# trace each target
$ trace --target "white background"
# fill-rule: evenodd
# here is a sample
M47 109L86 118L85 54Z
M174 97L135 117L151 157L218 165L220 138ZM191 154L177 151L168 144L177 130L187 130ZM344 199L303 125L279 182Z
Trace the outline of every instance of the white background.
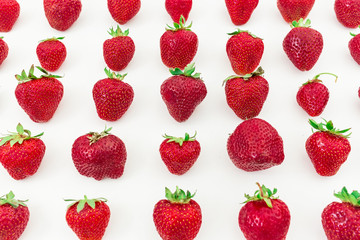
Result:
M37 174L20 182L12 179L4 169L0 167L0 194L6 194L12 189L18 199L29 199L30 221L21 239L78 239L65 222L66 204L63 198L81 198L85 193L89 198L106 197L112 213L104 239L160 239L152 220L152 213L155 203L164 197L165 185L174 191L175 186L197 192L194 199L200 204L203 214L203 224L196 239L244 239L238 225L238 213L244 200L244 193L254 193L257 181L271 188L277 187L280 198L287 203L291 213L291 223L287 239L326 239L322 228L320 215L324 207L335 199L333 193L346 185L349 190L360 189L358 173L360 152L357 147L360 143L360 102L357 95L359 67L351 57L347 45L351 37L348 33L360 31L345 28L337 21L333 8L333 1L317 0L309 16L313 27L322 33L324 40L324 49L315 67L310 72L301 72L292 65L282 49L282 41L291 28L282 18L276 6L276 0L261 1L247 24L240 27L264 38L265 50L261 63L270 86L270 92L259 117L267 121L275 127L284 140L285 159L282 165L264 171L248 173L236 168L230 160L226 150L227 138L241 121L227 105L222 80L233 74L225 49L228 33L236 30L227 13L224 1L195 0L189 18L194 23L192 28L199 38L199 48L195 59L197 72L201 72L209 93L188 121L180 124L170 117L160 95L160 84L171 75L160 59L159 40L167 25L172 22L164 7L164 0L143 0L140 12L121 29L129 29L136 46L134 58L122 73L129 73L124 80L133 86L135 94L134 101L127 113L118 121L109 123L98 118L92 98L92 88L96 81L105 78L102 43L111 36L106 31L111 27L117 27L108 10L106 1L83 1L83 9L77 22L64 33L51 28L44 15L42 1L19 0L21 8L20 16L11 32L2 34L10 49L8 57L0 67L0 132L14 131L18 122L35 134L45 132L42 138L47 147L45 156ZM347 161L334 177L320 177L315 171L305 151L304 145L311 132L307 114L297 105L295 97L298 89L302 83L320 72L332 72L339 76L337 84L331 76L322 77L330 92L330 100L321 117L333 121L336 127L341 129L352 127L352 150ZM31 64L39 64L35 52L38 41L53 36L66 36L63 41L69 53L64 64L56 73L65 76L61 80L64 86L64 96L54 117L47 123L33 123L18 105L14 93L17 82L14 75L30 68ZM128 154L124 175L120 179L98 181L80 175L74 167L71 157L71 146L76 138L90 131L102 131L106 125L113 127L112 133L124 140ZM182 137L186 131L193 135L196 129L202 149L199 159L190 171L182 176L171 175L161 160L158 150L164 133Z

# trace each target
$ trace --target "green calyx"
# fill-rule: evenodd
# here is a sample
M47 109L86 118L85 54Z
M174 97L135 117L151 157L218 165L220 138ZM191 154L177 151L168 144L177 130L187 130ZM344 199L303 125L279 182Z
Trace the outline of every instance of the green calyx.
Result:
M181 75L194 78L199 79L201 74L199 73L192 74L195 72L195 63L191 63L186 66L183 71L181 69L177 68L173 69L169 69L170 73L175 76Z
M226 34L233 36L244 32L245 32L247 33L254 38L256 38L263 39L259 37L246 30L244 30L236 29L236 31L229 33Z
M179 23L175 22L173 24L174 26L173 27L168 25L167 26L166 30L175 31L184 30L191 31L192 22L187 26L185 26L186 21L183 15L181 15L180 18Z
M230 76L224 80L222 85L225 85L228 80L238 78L243 78L241 79L247 80L252 77L258 76L262 76L264 73L264 71L261 66L257 69L257 70L252 73L243 75L234 75Z
M43 39L45 40L40 40L40 42L51 41L57 41L62 40L66 37L61 37L55 38L57 37L51 37L53 38Z
M311 27L311 21L312 20L308 19L304 22L304 19L302 18L300 18L299 21L294 21L291 23L291 27L293 28L300 27Z
M77 203L78 203L77 207L77 211L78 213L85 208L85 204L87 204L93 209L95 209L96 203L97 202L107 202L107 199L104 198L88 199L86 195L84 195L84 199L77 200L73 199L65 199L64 201L70 202L74 202L67 206L69 208Z
M346 129L342 130L339 130L335 128L332 121L326 121L324 118L324 123L318 123L312 119L309 119L309 123L315 130L323 132L327 132L336 135L341 136L347 138L352 134L350 133L344 136L344 133L348 132L351 128Z
M195 141L196 139L195 137L197 133L196 130L194 136L190 137L191 136L187 133L185 133L185 138L180 137L176 137L170 136L165 134L163 137L167 139L168 139L167 143L173 142L177 143L181 146L182 146L184 142L189 141Z
M351 33L350 31L350 35L353 37L354 37L358 34ZM360 29L360 26L359 27Z
M173 194L168 188L165 188L165 196L171 203L186 204L190 202L190 200L194 197L196 193L192 194L188 191L186 193L181 189L177 188L179 187L177 185L176 190Z
M322 75L330 75L335 77L335 82L337 82L338 76L332 73L331 73L323 72L325 73L320 73L313 77L313 79L309 80L303 84L303 86L311 83L323 83L321 82L323 81L318 78Z
M251 196L247 194L245 194L245 198L247 199L244 203L250 202L253 201L257 201L261 200L265 201L265 202L269 208L272 208L272 204L271 199L276 199L279 197L275 197L273 196L277 193L277 189L275 187L272 191L264 186L263 184L261 187L259 183L255 183L258 185L259 189L260 190L255 191L254 196Z
M24 69L19 76L19 74L14 75L16 76L14 77L20 82L18 82L19 84L29 82L29 81L44 78L62 78L62 76L54 75L50 73L49 73L44 69L39 66L36 66L37 69L43 73L40 77L36 77L34 74L34 69L35 71L34 65L32 65L29 71L28 76L25 71Z
M341 191L342 192L334 193L334 196L338 198L343 202L352 204L353 206L360 207L360 194L358 191L354 191L350 194L346 188L347 187L343 187Z
M88 134L92 135L87 138L90 140L90 145L94 144L95 143L100 139L109 135L112 128L113 127L107 128L106 129L106 126L104 131L100 133L96 132L91 132Z
M119 24L115 30L114 29L112 26L108 32L112 37L127 36L128 36L129 32L129 29L128 29L123 32L120 27Z
M108 78L113 79L119 80L122 81L125 77L128 74L126 73L122 75L118 73L112 72L110 69L106 68L104 70L105 72L108 77Z
M19 123L17 126L16 131L18 132L8 132L11 134L5 135L2 139L1 137L0 146L2 146L9 142L11 147L12 147L17 143L21 145L24 141L31 139L38 138L44 134L45 133L41 133L35 136L31 136L31 132L28 130L23 128L23 126Z
M11 190L9 193L0 197L0 206L5 204L9 204L10 205L14 208L16 208L20 206L26 206L25 202L29 200L20 200L14 199L15 196L13 192Z

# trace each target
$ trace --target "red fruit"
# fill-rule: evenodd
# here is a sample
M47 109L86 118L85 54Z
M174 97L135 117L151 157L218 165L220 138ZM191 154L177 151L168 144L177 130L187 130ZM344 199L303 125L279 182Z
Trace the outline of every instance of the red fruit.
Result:
M360 24L360 0L335 0L334 8L336 16L339 22L346 27L351 28L355 28L359 26Z
M0 37L0 65L1 65L3 61L7 58L9 49L7 44L3 39L3 37Z
M232 67L235 73L239 75L243 75L251 73L255 71L259 64L263 54L264 50L264 44L261 38L259 38L252 34L247 31L243 31L239 29L233 33L229 33L229 35L232 35L227 42L226 47L226 51Z
M37 68L44 74L39 77L34 76L34 66L32 65L29 72L28 77L23 69L21 75L14 75L19 82L15 90L15 95L17 100L19 104L34 122L46 122L50 120L53 116L63 96L63 86L61 82L56 78L61 78L61 76L53 75L49 73L45 70L37 66Z
M258 116L267 97L269 90L269 85L266 79L261 76L264 72L260 66L257 71L251 74L247 74L243 76L232 76L226 79L225 91L226 97L227 102L229 106L235 113L238 117L244 120L252 118Z
M91 132L76 139L72 146L72 158L75 166L79 173L84 176L91 177L97 180L101 180L105 178L110 178L115 179L121 177L123 173L127 155L125 146L122 140L116 136L109 133L112 128L109 128L100 133Z
M202 216L201 209L197 202L192 199L195 194L191 194L188 190L186 194L185 192L177 187L175 192L173 194L167 187L165 190L167 199L160 200L155 206L153 212L153 220L156 228L160 236L164 240L193 240L199 232L201 226L202 220Z
M38 45L36 51L39 61L42 67L43 68L48 71L54 71L58 70L65 60L67 53L65 45L60 41L58 41L64 39L64 37L60 37L58 38L51 38L44 40L41 41Z
M130 20L139 12L141 5L141 1L139 0L107 0L108 8L109 11L113 19L118 23L122 25L126 23Z
M173 21L178 23L179 20L182 15L187 21L187 19L192 7L192 0L165 0L165 6L166 10L171 17Z
M20 7L19 3L15 0L3 0L1 1L0 2L0 32L8 32L10 31L17 20L19 16L20 12Z
M260 189L255 192L254 197L247 194L245 196L247 199L244 206L240 209L238 220L240 228L247 240L285 240L289 228L291 216L287 205L281 200L272 196L277 193L277 188L272 191L264 186L257 183Z
M185 26L185 21L184 17L181 17L179 23L174 22L174 28L167 26L169 27L161 37L160 42L161 58L163 63L169 68L178 68L183 69L192 61L196 54L198 46L198 38L196 34L190 30L191 24L189 26Z
M249 172L263 170L281 164L284 159L283 141L276 130L267 122L261 119L255 118L243 121L242 123L238 125L234 132L229 136L227 143L227 150L230 158L236 167Z
M311 70L316 63L319 58L323 48L323 39L321 33L309 27L311 22L309 19L304 24L302 19L300 19L299 22L293 22L292 24L293 28L286 36L283 41L283 48L288 57L295 67L302 71L307 71Z
M312 8L315 2L315 0L277 0L277 6L283 18L286 22L290 23L294 21L298 21L302 18L305 19L308 15Z
M123 116L130 106L133 100L134 96L134 92L132 88L129 84L122 82L126 74L123 75L117 74L105 68L105 71L108 77L104 79L100 80L94 85L92 93L98 115L101 119L109 121L115 121L119 119Z
M162 98L165 103L170 114L176 121L181 122L185 121L191 116L195 109L203 100L207 96L207 91L206 87L204 83L200 77L200 72L192 75L195 70L194 63L190 64L182 71L178 68L169 70L174 76L170 77L163 82L160 90Z
M306 151L314 166L317 173L322 176L332 176L336 174L341 166L346 160L351 150L350 144L347 138L350 134L346 135L342 135L351 129L339 130L334 127L332 121L325 121L325 123L317 123L313 120L310 119L309 122L312 127L317 131L312 134L307 140L305 145Z
M242 25L248 22L253 12L257 6L259 1L260 0L225 0L226 6L232 22L236 25Z
M348 46L349 50L352 57L360 66L360 34L357 35L352 33L350 34L354 37L349 41Z

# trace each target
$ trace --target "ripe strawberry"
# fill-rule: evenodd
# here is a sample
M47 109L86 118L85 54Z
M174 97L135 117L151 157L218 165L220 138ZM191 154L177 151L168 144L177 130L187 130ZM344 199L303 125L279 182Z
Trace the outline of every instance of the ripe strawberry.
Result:
M70 227L80 240L101 240L104 235L109 222L111 213L109 208L107 204L106 205L107 200L103 198L92 199L88 199L85 194L84 199L78 200L68 199L64 201L76 201L67 208L66 214L66 221L69 227Z
M325 123L318 123L310 119L309 122L312 127L317 131L312 134L307 140L305 145L306 151L314 166L317 173L322 176L332 176L336 174L341 166L346 160L351 150L350 144L347 138L351 135L342 135L351 129L339 130L334 127L332 121L325 121Z
M37 68L44 74L37 78L34 74L34 65L32 65L29 72L28 77L23 69L20 75L14 75L19 82L15 90L15 95L17 100L19 104L34 122L46 122L50 120L53 116L63 96L63 86L61 82L56 78L61 78L61 76L53 75L49 73L45 70L37 66Z
M336 16L339 22L346 27L351 28L355 28L359 26L360 24L360 0L335 0L334 8Z
M156 228L160 236L164 240L193 240L199 232L202 222L202 216L201 209L199 205L196 201L192 199L195 194L191 194L188 190L186 193L182 190L177 187L176 186L176 190L173 194L168 188L165 188L165 195L167 199L160 200L156 204L153 211L153 220Z
M29 209L24 202L27 201L13 199L15 196L11 190L9 193L4 196L0 197L0 239L5 240L16 240L20 238L24 231L27 225L30 215Z
M259 38L247 31L243 31L239 29L234 32L228 34L232 36L228 40L226 46L226 51L232 67L235 73L239 75L243 75L251 73L256 69L259 64L263 54L264 50L264 44L261 38Z
M165 0L165 6L166 10L171 17L173 21L178 23L179 20L182 15L187 21L187 19L192 7L192 0Z
M134 96L134 92L132 88L129 84L122 82L126 74L123 75L117 74L105 68L105 72L107 75L109 77L98 81L94 86L92 91L93 93L93 97L98 115L101 119L109 121L115 121L119 119L123 116L130 106L133 100Z
M290 23L294 21L298 21L302 18L305 19L308 15L312 8L315 2L315 0L277 0L277 6L283 18L286 22Z
M141 5L141 1L139 0L107 0L108 8L109 11L113 19L118 23L122 25L126 23L130 20L139 12Z
M128 36L129 32L128 28L124 33L118 25L115 31L112 27L108 33L114 38L106 40L103 44L103 53L104 59L107 65L111 70L116 71L120 71L127 67L127 66L132 59L135 51L135 45L131 37Z
M116 136L109 133L112 128L109 128L100 133L95 132L91 132L77 138L72 146L72 158L75 166L79 173L84 176L91 177L97 180L101 180L108 177L114 179L121 177L123 173L127 155L125 146L122 140Z
M0 32L8 32L10 31L17 20L20 14L20 7L19 3L15 0L4 0L0 1Z
M196 34L190 30L192 24L185 26L185 18L182 16L180 19L179 24L174 21L174 29L168 25L168 29L166 29L165 33L161 36L160 41L161 58L163 63L169 68L178 68L183 69L192 61L196 54L198 47L198 38Z
M350 53L353 59L360 65L360 34L356 34L350 33L353 38L349 41L348 46Z
M36 49L36 53L40 63L42 67L43 68L48 71L54 71L58 70L65 60L67 53L65 45L60 41L58 41L64 39L64 37L54 38L56 37L52 38L51 38L43 40L39 43Z
M287 205L280 199L274 196L277 192L276 188L272 191L264 186L257 183L260 190L257 190L253 196L246 194L244 195L247 199L244 206L240 210L238 220L240 228L247 240L285 240L289 228L291 216Z
M78 18L82 9L82 5L81 0L44 0L44 7L45 15L51 27L57 30L62 31L69 29Z
M242 123L238 125L234 132L229 136L227 143L227 150L230 158L236 167L249 172L263 170L281 164L284 159L283 141L276 130L267 122L261 119L255 118L243 121Z
M323 39L321 33L314 29L310 28L311 21L309 19L304 23L302 18L297 22L292 23L293 28L286 36L283 41L283 48L288 57L295 67L302 71L307 71L311 70L316 63L319 58L323 48Z
M3 61L7 58L9 49L7 44L3 39L3 37L0 37L0 65L1 65Z
M200 77L200 73L193 74L195 70L194 63L186 66L183 72L179 68L171 69L170 68L170 72L175 76L171 76L162 83L160 92L163 100L165 103L170 114L176 121L181 122L185 121L191 116L195 109L203 100L207 96L207 91L206 87L204 83Z
M244 120L252 118L258 116L267 97L269 90L269 85L266 79L261 76L264 72L260 66L255 72L241 76L231 76L227 78L224 82L226 82L225 89L226 99L229 106L235 113L238 117Z
M248 22L253 12L257 6L259 1L260 0L225 0L226 6L232 22L236 25L242 25Z

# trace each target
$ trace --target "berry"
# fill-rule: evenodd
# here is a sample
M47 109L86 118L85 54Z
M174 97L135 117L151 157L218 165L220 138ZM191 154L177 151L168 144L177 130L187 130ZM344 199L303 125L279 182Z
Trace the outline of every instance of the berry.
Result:
M353 38L349 41L348 46L350 53L352 57L355 61L357 63L360 65L360 34L356 34L350 33Z
M173 21L178 23L179 20L182 15L187 21L187 19L192 7L192 0L165 0L165 6L166 10L171 17Z
M257 6L259 2L259 0L225 0L226 6L231 19L234 25L242 25L248 22L253 12Z
M66 58L67 53L65 45L60 41L58 41L64 39L64 37L60 37L58 38L51 38L43 40L39 43L36 49L36 53L39 60L40 64L45 70L50 71L54 71L58 70L65 60Z
M1 0L0 3L0 32L8 32L12 29L20 14L20 7L19 3L15 0Z
M359 26L360 24L360 0L335 0L334 6L334 10L337 18L340 23L344 26L350 28L355 28Z
M7 58L9 50L7 43L3 40L3 37L0 37L0 66L6 58Z
M308 15L312 8L315 2L315 0L277 0L277 6L283 18L286 22L290 23L294 21L298 21L302 18L305 19Z
M139 0L107 0L108 9L113 19L118 23L122 25L126 23L130 20L139 12L141 5L141 1Z

